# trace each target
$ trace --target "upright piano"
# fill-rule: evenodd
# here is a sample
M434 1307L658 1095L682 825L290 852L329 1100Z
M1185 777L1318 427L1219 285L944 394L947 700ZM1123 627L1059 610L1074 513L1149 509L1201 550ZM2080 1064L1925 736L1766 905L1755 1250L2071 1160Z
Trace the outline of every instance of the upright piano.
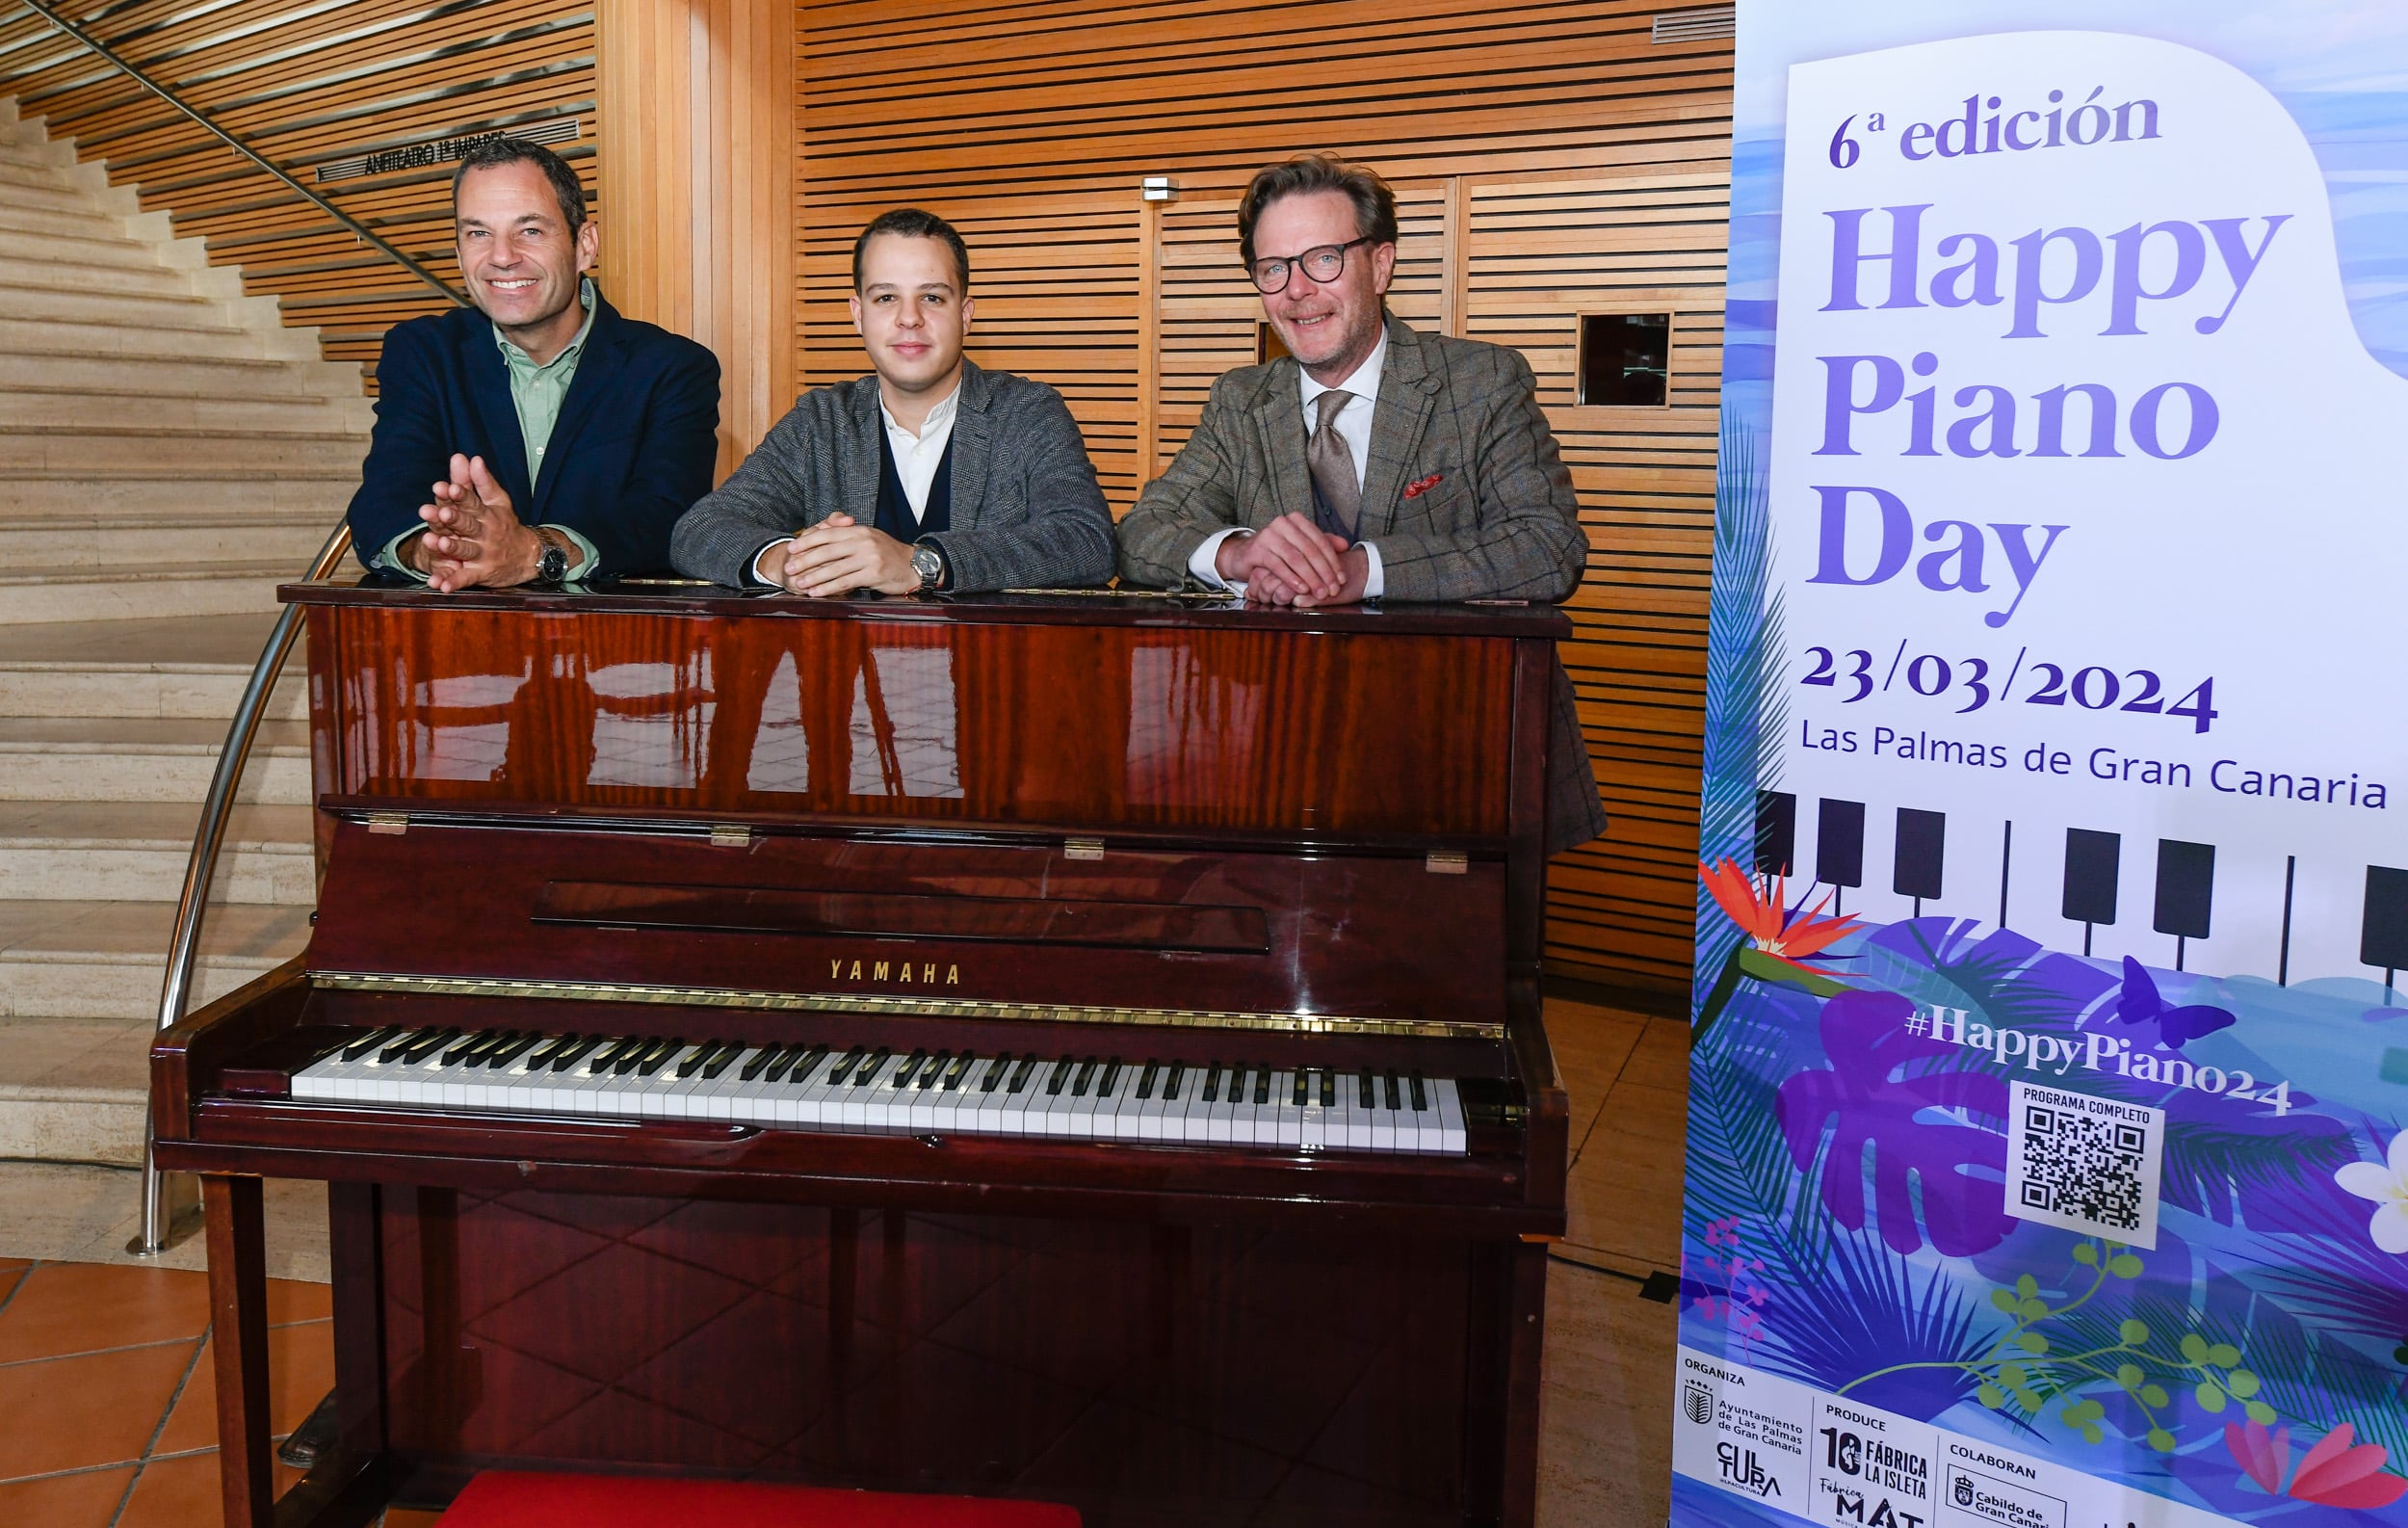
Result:
M514 1465L762 1478L1063 1500L1093 1524L1529 1524L1533 1515L1546 1249L1562 1230L1567 1113L1540 1015L1547 697L1559 612L1510 606L1267 612L1138 594L801 602L670 585L455 594L314 582L281 592L305 607L321 897L306 953L161 1034L152 1060L157 1161L203 1175L227 1523L342 1526L446 1500L479 1468ZM279 1503L270 1465L260 1178L328 1182L339 1442Z

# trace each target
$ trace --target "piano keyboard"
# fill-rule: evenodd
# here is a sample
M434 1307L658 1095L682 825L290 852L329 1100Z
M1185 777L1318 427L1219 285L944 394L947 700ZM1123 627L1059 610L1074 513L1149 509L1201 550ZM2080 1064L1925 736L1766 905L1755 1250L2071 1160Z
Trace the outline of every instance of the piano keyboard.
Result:
M2150 964L2209 974L2269 976L2282 983L2332 976L2378 978L2388 989L2408 966L2408 871L2333 854L2256 852L2182 839L1972 816L1824 798L1804 813L1793 792L1759 791L1753 867L1762 876L1788 874L1793 897L1811 900L1830 891L1835 908L1877 923L1936 913L1995 923L2058 947L2111 961L2130 954Z
M1169 1062L1093 1055L933 1051L816 1045L757 1046L663 1038L388 1028L365 1034L316 1060L290 1079L293 1098L476 1113L717 1120L813 1131L906 1134L964 1134L1444 1155L1466 1152L1463 1106L1455 1082L1405 1072Z

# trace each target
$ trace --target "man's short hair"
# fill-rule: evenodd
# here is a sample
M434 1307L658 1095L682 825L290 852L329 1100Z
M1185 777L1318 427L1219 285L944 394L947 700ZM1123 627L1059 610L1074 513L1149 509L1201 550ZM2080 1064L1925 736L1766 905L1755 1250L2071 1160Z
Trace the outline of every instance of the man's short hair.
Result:
M852 254L852 277L856 294L863 286L865 250L873 238L882 234L939 240L951 250L955 265L959 293L966 296L970 282L970 267L965 244L955 228L940 217L919 208L900 208L883 213L867 225L856 239Z
M453 179L453 198L457 205L460 185L470 171L522 162L537 165L552 187L568 232L574 236L587 221L586 198L575 171L559 155L541 145L505 136L485 140L472 146L461 160Z
M1256 257L1254 231L1260 217L1274 202L1290 196L1334 190L1348 197L1355 208L1358 236L1379 243L1395 243L1400 238L1395 195L1377 172L1325 151L1298 156L1258 171L1248 185L1238 209L1242 262L1250 268Z

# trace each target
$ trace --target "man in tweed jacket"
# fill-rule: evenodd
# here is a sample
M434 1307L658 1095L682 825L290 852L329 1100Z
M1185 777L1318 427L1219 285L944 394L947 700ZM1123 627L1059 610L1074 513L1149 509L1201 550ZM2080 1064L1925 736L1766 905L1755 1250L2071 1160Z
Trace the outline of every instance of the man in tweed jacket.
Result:
M1317 154L1257 173L1240 205L1240 250L1288 356L1225 374L1213 386L1193 435L1118 526L1121 578L1134 583L1241 588L1250 601L1314 606L1375 598L1438 602L1498 597L1559 602L1580 583L1587 550L1569 476L1534 394L1534 375L1517 350L1416 331L1384 311L1398 240L1394 195L1372 171ZM1596 837L1607 826L1568 678L1556 666L1549 747L1549 850L1556 853Z
M669 551L680 571L724 585L824 597L856 593L982 593L1022 586L1081 587L1104 584L1112 571L1112 520L1079 431L1059 394L1041 382L977 367L961 355L972 318L966 250L951 225L926 212L903 208L873 221L854 246L852 315L875 367L873 375L806 393L720 487L697 501L675 525Z

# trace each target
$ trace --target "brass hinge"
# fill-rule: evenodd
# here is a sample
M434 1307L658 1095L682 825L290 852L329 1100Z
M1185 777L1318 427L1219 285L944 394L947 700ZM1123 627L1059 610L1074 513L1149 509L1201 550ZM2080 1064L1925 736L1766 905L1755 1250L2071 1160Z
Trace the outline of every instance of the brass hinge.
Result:
M370 811L366 817L367 830L372 834L402 835L406 832L409 819L405 811Z
M1426 856L1425 862L1426 872L1430 874L1462 875L1468 873L1468 855L1457 852L1433 852Z
M750 828L741 825L716 825L711 829L710 841L714 847L742 849L748 847L752 836Z
M1064 840L1063 847L1065 857L1071 860L1086 861L1098 861L1105 857L1104 839L1088 837L1075 837Z

